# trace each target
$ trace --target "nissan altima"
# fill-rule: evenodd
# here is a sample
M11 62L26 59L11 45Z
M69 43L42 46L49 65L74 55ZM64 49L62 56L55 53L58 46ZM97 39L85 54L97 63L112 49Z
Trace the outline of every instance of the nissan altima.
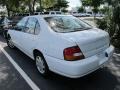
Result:
M111 44L110 46L109 34L106 32L97 28L95 28L91 26L85 22L73 16L69 15L37 15L35 16L29 16L25 17L21 20L18 23L15 27L8 31L8 35L7 42L8 46L11 48L17 47L18 48L27 55L34 60L35 60L36 64L36 68L37 68L41 75L45 76L51 71L64 76L72 78L78 78L88 74L98 69L111 60L109 59L113 56L114 48Z

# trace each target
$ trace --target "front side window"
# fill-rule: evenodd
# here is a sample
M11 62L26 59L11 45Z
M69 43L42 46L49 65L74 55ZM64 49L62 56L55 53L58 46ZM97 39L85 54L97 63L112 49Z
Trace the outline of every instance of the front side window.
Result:
M27 22L28 18L26 17L24 18L18 22L15 28L13 29L17 31L22 31L23 32L25 28L25 26Z
M93 27L91 26L90 25L75 17L71 16L56 16L54 17L45 17L45 19L48 23L49 25L54 31L64 33L70 32L74 32L78 31L87 30Z
M26 18L24 18L18 22L17 25L19 27L24 27L25 26L28 19Z

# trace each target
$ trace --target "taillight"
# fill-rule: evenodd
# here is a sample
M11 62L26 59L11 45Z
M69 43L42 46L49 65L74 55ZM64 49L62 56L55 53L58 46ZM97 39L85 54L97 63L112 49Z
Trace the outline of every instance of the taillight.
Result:
M82 52L78 46L75 46L71 47L64 49L64 59L70 61L78 60L83 59L85 58Z

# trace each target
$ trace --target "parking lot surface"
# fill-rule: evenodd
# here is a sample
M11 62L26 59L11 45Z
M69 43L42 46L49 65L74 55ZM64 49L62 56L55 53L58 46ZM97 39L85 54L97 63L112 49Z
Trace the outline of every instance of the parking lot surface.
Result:
M115 54L111 60L111 63L103 68L92 73L86 76L76 79L72 79L68 78L55 74L51 72L49 76L46 78L44 78L40 75L35 66L35 62L19 50L17 49L10 49L6 44L6 42L4 38L0 36L0 45L13 59L21 68L29 77L39 88L41 90L120 90L120 57L116 55ZM23 78L16 69L9 61L2 51L0 51L0 90L31 90L30 86L29 86Z
M0 49L0 90L32 90L29 86L21 76L12 65L7 58Z

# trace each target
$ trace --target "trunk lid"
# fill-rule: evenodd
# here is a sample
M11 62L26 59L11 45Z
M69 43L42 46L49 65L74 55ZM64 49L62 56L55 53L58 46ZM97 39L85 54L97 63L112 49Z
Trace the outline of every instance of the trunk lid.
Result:
M62 34L62 37L66 39L69 39L75 42L80 48L86 58L99 53L103 51L109 47L109 42L110 44L109 37L108 33L102 30L98 29L89 29L91 30L86 30L77 32L67 33Z

